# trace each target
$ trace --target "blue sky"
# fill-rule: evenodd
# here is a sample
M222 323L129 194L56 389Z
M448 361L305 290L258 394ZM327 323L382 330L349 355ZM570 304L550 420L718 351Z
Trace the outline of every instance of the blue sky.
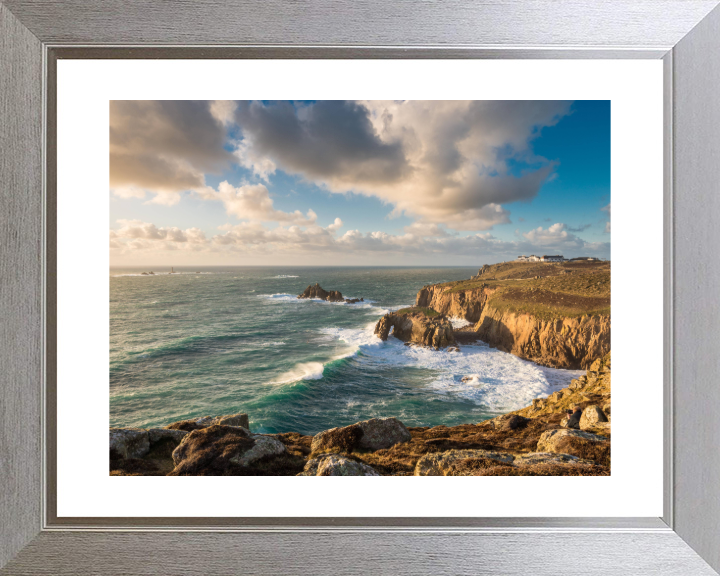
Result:
M477 265L511 259L521 253L610 256L610 101L447 102L134 102L111 102L110 249L112 265L142 265L171 261L182 264L254 264Z

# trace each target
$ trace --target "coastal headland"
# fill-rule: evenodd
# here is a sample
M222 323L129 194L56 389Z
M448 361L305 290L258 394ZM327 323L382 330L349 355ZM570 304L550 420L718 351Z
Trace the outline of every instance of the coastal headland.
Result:
M417 293L416 306L384 315L375 326L375 335L384 340L394 336L409 345L432 347L443 355L478 339L501 350L554 368L585 368L586 374L545 398L536 398L530 406L478 423L455 426L407 427L395 417L377 418L323 431L312 437L296 433L262 434L251 432L247 413L174 422L164 428L111 428L110 433L110 475L363 475L367 476L388 475L610 475L611 420L610 293L610 262L553 264L511 263L485 266L470 280L426 286ZM308 287L298 298L316 298L337 302L348 302L339 292L325 291L317 285ZM450 319L462 319L471 324L454 331ZM579 410L579 422L568 420L568 410Z

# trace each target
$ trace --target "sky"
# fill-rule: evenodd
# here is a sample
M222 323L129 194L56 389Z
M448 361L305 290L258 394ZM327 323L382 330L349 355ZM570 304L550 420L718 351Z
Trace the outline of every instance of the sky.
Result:
M610 257L610 101L110 101L110 266L283 265L331 265L476 266L515 259L520 254Z

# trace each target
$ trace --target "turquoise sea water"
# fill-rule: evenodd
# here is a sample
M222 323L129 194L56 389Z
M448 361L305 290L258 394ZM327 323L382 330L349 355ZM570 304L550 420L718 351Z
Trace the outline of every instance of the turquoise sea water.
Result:
M413 304L418 290L426 284L469 278L478 268L340 268L243 267L175 268L175 275L167 269L137 268L110 269L110 426L157 426L192 417L248 412L253 431L313 433L373 417L395 416L410 426L476 422L529 404L532 398L551 393L583 372L544 368L478 343L454 353L405 346L391 336L384 344L372 334L375 322L386 312ZM327 290L340 290L345 297L365 297L365 303L346 304L296 299L297 294L316 281ZM140 275L153 269L155 276Z

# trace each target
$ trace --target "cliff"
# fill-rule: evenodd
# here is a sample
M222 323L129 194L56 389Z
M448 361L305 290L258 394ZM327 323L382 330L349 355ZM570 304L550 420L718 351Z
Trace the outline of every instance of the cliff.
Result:
M587 369L597 359L610 351L610 264L602 262L590 264L525 264L507 263L483 267L477 276L465 281L426 286L417 293L416 306L430 308L441 314L464 319L474 323L473 329L479 338L492 346L543 365L572 369Z
M376 325L374 333L384 341L388 338L392 328L394 336L404 342L433 347L437 349L456 345L451 323L444 317L429 309L419 308L409 308L387 314L380 319Z

